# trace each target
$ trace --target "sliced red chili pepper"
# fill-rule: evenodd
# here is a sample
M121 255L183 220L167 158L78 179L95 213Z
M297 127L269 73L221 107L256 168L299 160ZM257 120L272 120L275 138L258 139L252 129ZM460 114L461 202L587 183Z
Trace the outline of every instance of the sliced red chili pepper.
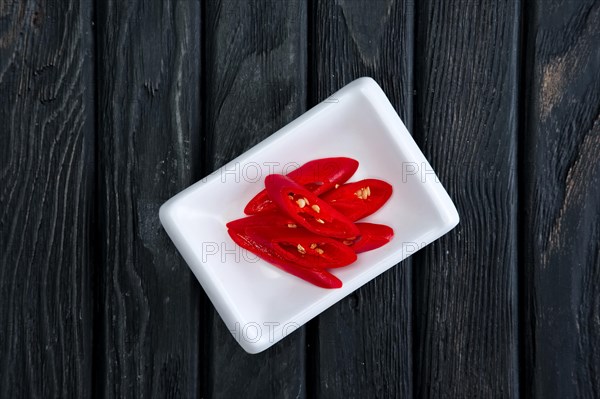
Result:
M354 223L360 229L360 237L354 240L344 240L343 243L353 249L355 253L360 253L369 251L380 247L388 243L393 237L394 233L392 228L386 225L370 223Z
M239 231L243 231L249 227L257 227L266 226L276 228L280 227L295 228L297 227L295 220L289 216L279 211L250 216L235 220L227 223L227 228Z
M334 268L346 266L354 262L357 258L355 251L338 240L312 233L303 228L274 227L260 226L246 228L246 234L255 241L273 249L273 251L282 257L302 266L310 268Z
M232 229L228 229L228 233L235 243L284 271L322 288L340 288L343 284L337 277L323 269L309 268L298 265L282 257L269 248L256 241L252 238L243 232Z
M354 174L358 167L359 163L354 159L343 157L335 157L314 160L306 163L297 169L287 174L292 180L304 186L310 191L318 195L322 194L331 189L337 184L341 184L345 182ZM269 197L266 190L263 190L249 201L244 210L246 214L251 215L276 209L276 207Z
M229 230L239 233L244 239L241 244L236 241L236 243L244 248L253 252L256 250L255 245L247 245L248 240L247 233L248 228L255 227L279 227L298 228L294 220L288 216L280 212L274 212L266 214L251 216L238 219L227 223L226 225ZM234 241L237 239L233 235Z
M312 193L307 189L292 180L288 177L283 175L274 174L266 177L265 184L269 196L280 209L294 219L297 223L313 233L336 238L352 238L359 235L359 231L352 221L333 208L329 204Z
M365 179L360 181L345 184L340 186L336 189L324 194L321 198L331 205L331 206L351 220L356 221L372 214L378 210L390 197L392 193L392 186L386 182L378 179Z

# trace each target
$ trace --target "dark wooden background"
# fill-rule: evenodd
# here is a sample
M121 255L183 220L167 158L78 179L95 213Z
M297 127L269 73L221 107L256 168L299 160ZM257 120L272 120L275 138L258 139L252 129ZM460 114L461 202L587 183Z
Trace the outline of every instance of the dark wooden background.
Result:
M0 398L72 397L339 398L600 398L600 0L269 0L260 1L126 0L0 0L0 216L1 238L0 299ZM360 76L371 76L382 86L458 206L462 223L451 233L345 299L266 352L249 356L238 346L160 226L157 209L168 198L257 143L347 83Z

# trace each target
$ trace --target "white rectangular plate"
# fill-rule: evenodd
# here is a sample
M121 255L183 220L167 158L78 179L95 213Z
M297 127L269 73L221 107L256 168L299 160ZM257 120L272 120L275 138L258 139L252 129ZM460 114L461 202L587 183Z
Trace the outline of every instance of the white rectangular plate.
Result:
M354 81L274 134L212 174L171 198L160 208L160 219L165 229L199 281L235 339L248 353L257 353L264 350L360 287L452 229L459 221L457 210L435 174L380 87L370 78L361 78ZM264 178L270 173L286 173L312 159L337 156L351 157L359 161L359 169L350 181L371 178L383 179L393 185L393 195L384 207L363 221L387 224L394 229L395 235L392 241L379 249L359 255L358 260L350 266L331 270L343 283L343 288L330 290L317 287L286 273L236 246L227 234L226 223L244 216L243 209L247 202L264 187Z

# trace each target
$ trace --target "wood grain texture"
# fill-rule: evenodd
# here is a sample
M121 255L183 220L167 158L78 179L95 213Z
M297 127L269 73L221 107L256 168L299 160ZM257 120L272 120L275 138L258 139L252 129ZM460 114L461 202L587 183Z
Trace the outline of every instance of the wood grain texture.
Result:
M467 398L517 397L518 393L518 331L516 245L517 198L516 194L517 86L520 10L519 2L507 0L441 2L427 0L419 3L416 24L418 28L415 47L416 93L415 138L458 208L461 220L456 229L419 253L415 258L414 308L415 312L415 391L418 397Z
M93 84L90 52L91 4L87 1L10 1L0 3L0 311L0 398L89 397L91 393L92 353L92 300L90 283L91 263L91 224L94 166Z
M206 121L204 133L206 157L205 174L209 173L256 144L301 114L305 110L306 94L306 9L303 1L266 0L262 1L210 1L205 3L206 13ZM208 366L211 385L206 396L216 398L233 398L237 397L256 398L300 398L305 396L304 330L298 330L267 351L257 355L249 355L242 350L214 309L210 326L210 362Z
M159 205L198 178L200 116L199 90L200 82L200 3L192 1L172 1L150 2L129 0L124 2L101 1L97 3L99 176L98 188L101 253L100 287L97 308L99 318L96 342L97 349L96 394L101 397L195 397L200 389L198 361L199 351L199 285L161 227L158 216Z
M310 326L315 335L311 340L314 344L309 350L309 358L313 359L310 378L315 396L327 398L366 397L412 397L412 267L409 259L355 292L318 317ZM381 0L365 2L345 0L341 1L315 1L310 12L311 39L310 66L311 103L315 104L353 80L363 76L373 77L382 87L409 129L412 121L413 49L413 29L414 5L412 1L397 1Z
M527 17L528 34L527 52L530 56L526 75L528 108L523 153L523 248L525 321L524 360L526 383L523 397L558 398L600 398L600 45L600 1L584 1L570 2L538 0Z

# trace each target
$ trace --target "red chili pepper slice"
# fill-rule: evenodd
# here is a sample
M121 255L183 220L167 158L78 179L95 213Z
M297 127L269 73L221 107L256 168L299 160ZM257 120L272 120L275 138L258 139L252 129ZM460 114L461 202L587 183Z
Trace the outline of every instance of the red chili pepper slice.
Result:
M304 186L310 191L318 195L322 194L339 184L346 182L357 170L359 163L354 159L343 157L334 157L314 160L306 163L297 169L287 174L292 180ZM276 209L276 207L269 197L266 190L263 190L253 197L245 207L244 212L249 215L256 214Z
M228 229L228 233L235 243L260 257L262 259L291 274L315 285L324 288L340 288L343 284L337 277L323 269L309 268L295 264L280 256L271 249L257 242L243 231Z
M360 237L354 240L344 240L343 243L353 249L356 254L369 251L380 247L388 243L393 237L394 233L392 228L386 225L370 223L355 223L360 231Z
M335 239L314 234L302 228L275 227L257 226L247 228L245 233L253 239L253 240L273 249L276 254L296 264L309 268L336 268L346 266L356 261L357 257L355 251L341 242Z
M353 238L359 235L359 231L352 221L333 208L329 204L312 193L307 189L292 180L288 177L283 175L274 174L266 177L265 182L266 189L269 196L280 209L294 219L299 224L314 233L335 238Z
M392 186L386 182L378 179L365 179L360 181L345 184L340 186L336 189L324 194L321 198L331 205L331 206L351 220L356 221L372 214L380 208L390 197L392 193Z
M277 228L281 227L294 228L298 227L295 220L282 212L277 211L263 214L250 216L235 220L227 223L227 228L243 232L250 227L270 227Z

